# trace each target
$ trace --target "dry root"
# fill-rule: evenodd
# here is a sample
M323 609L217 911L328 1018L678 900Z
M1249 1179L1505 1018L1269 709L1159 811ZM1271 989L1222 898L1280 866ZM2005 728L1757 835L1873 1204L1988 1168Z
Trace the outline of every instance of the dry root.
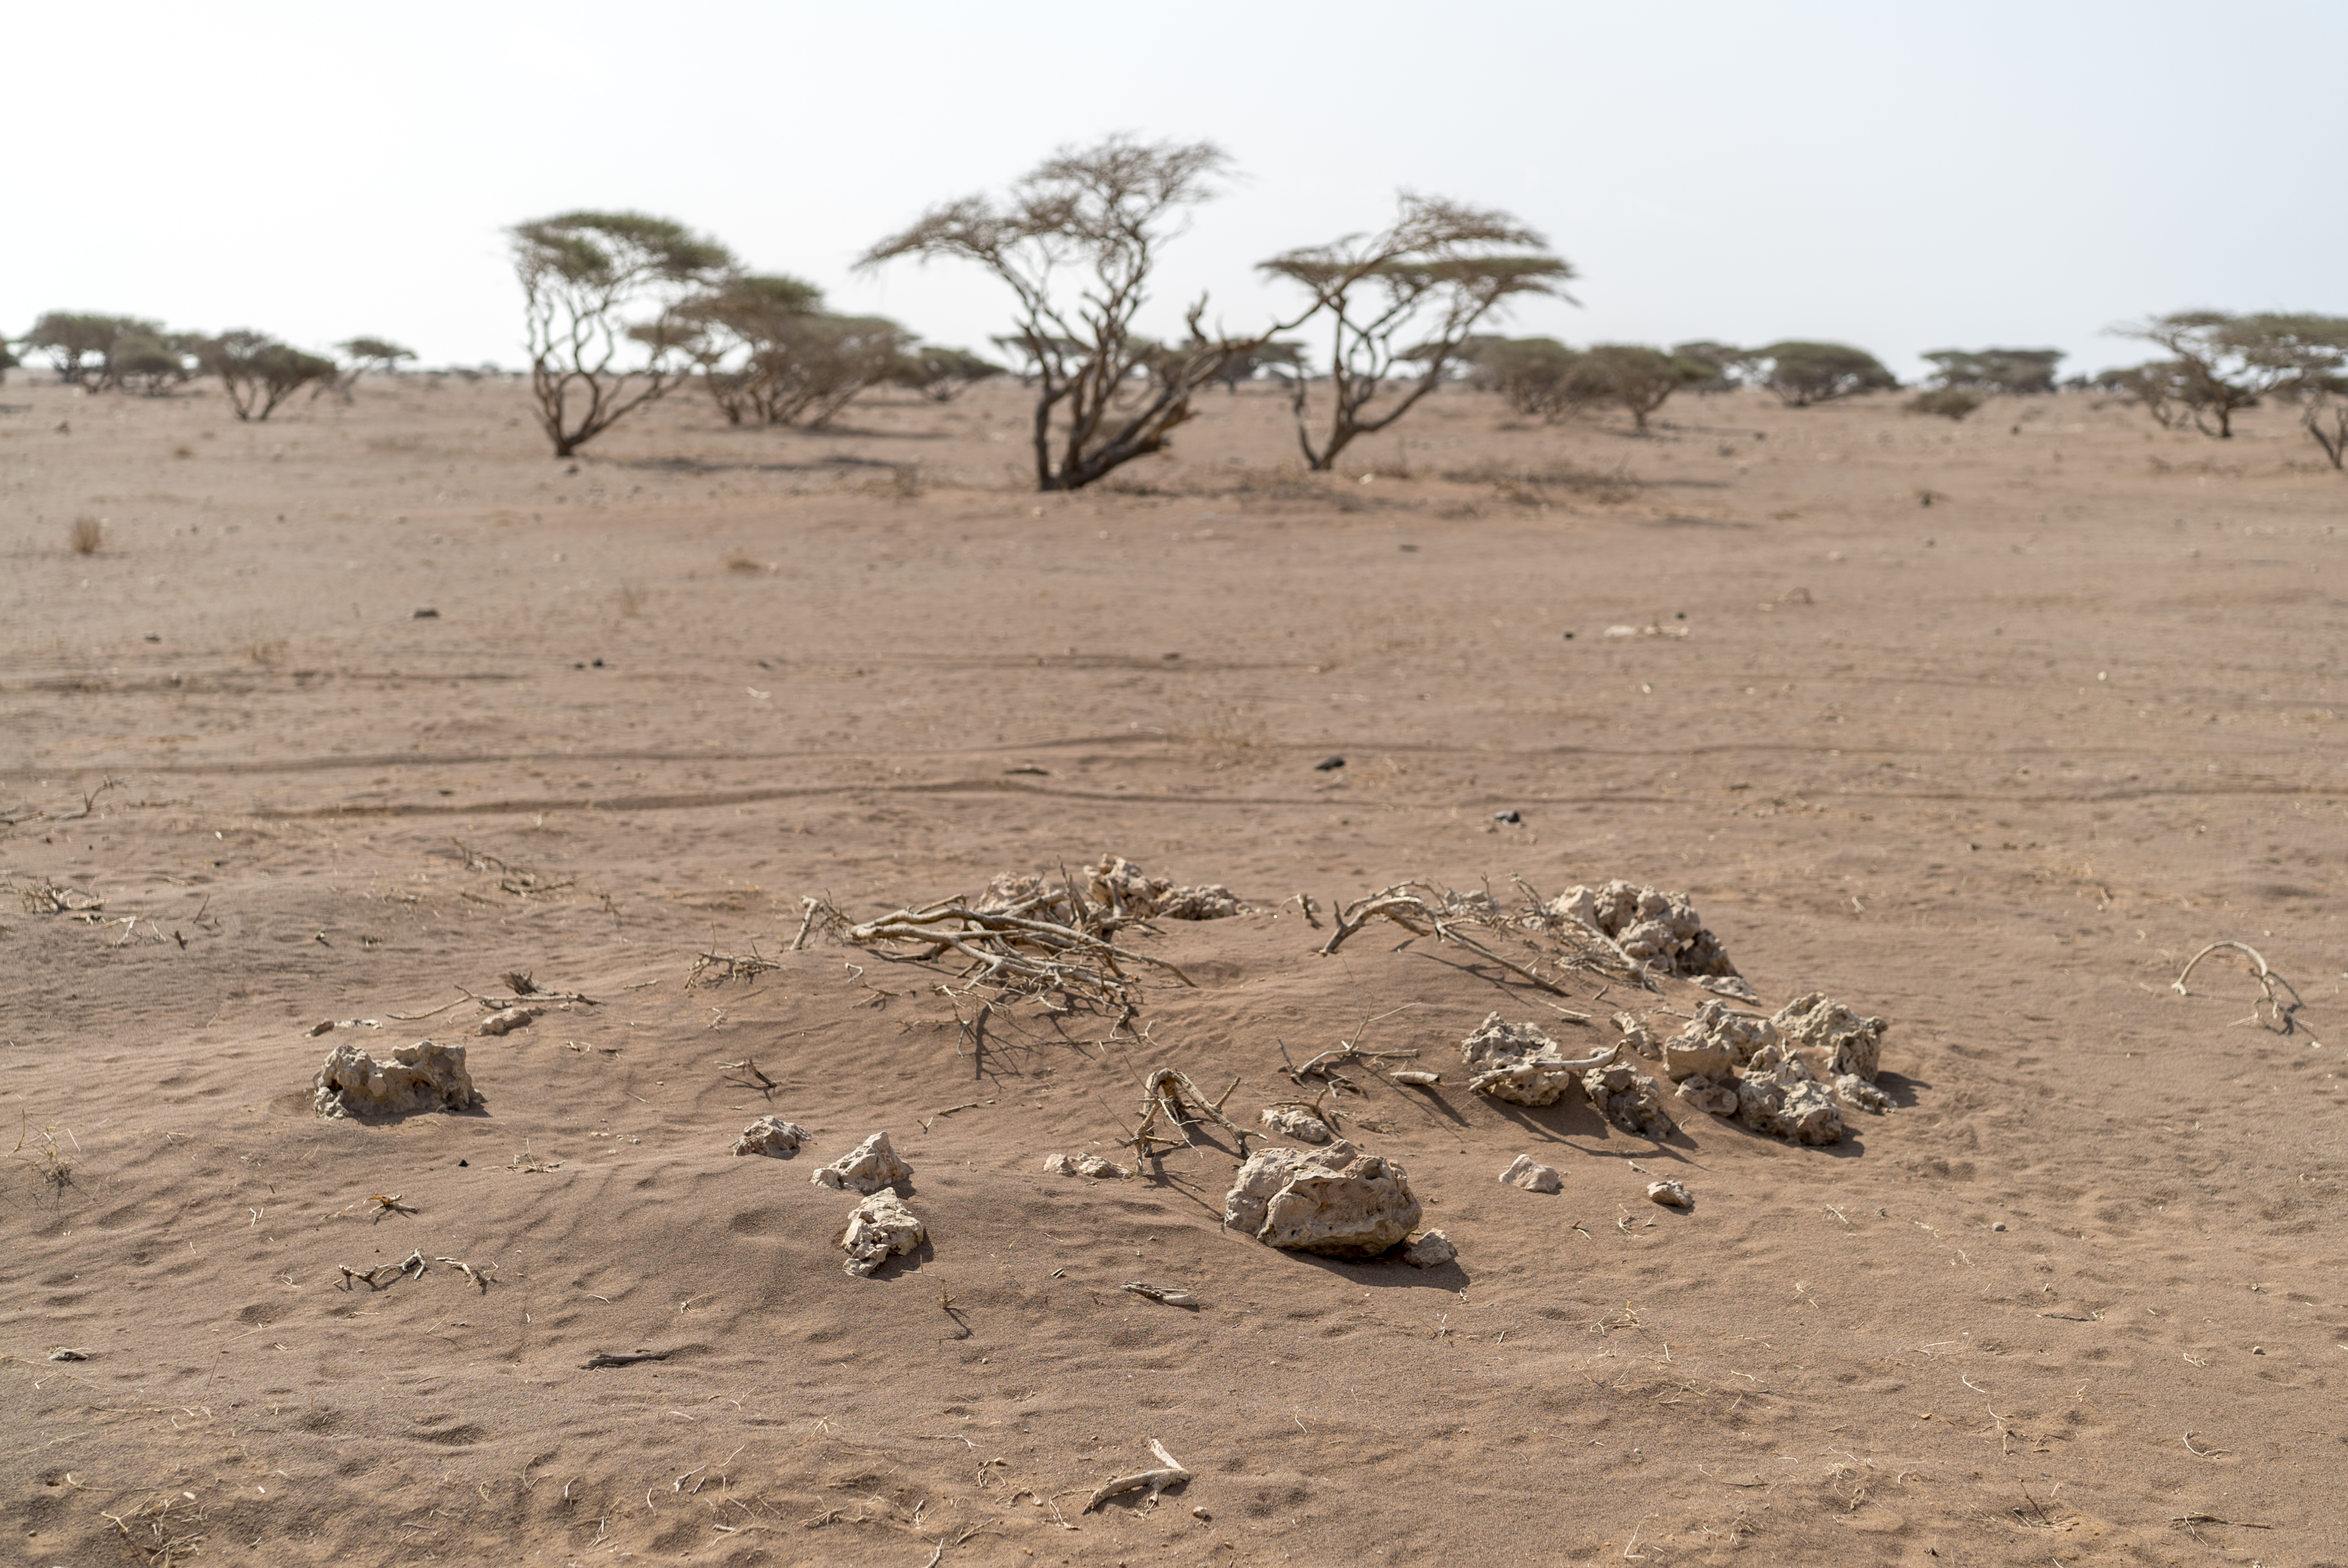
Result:
M1163 1467L1112 1480L1095 1491L1081 1512L1088 1512L1098 1507L1108 1498L1135 1491L1147 1490L1142 1507L1153 1507L1165 1489L1186 1481L1192 1476L1157 1438L1148 1440L1153 1451L1163 1463Z
M1397 884L1330 911L1336 927L1317 951L1328 957L1373 919L1385 918L1416 936L1433 936L1442 942L1464 948L1539 988L1560 996L1572 995L1557 980L1540 971L1544 958L1553 970L1571 967L1614 967L1652 990L1647 967L1600 929L1567 918L1519 878L1514 881L1526 901L1520 907L1505 907L1488 892L1467 894L1418 883ZM1471 928L1554 940L1556 951L1532 954L1529 963L1509 958Z
M1211 1121L1235 1135L1244 1154L1246 1132L1223 1113L1222 1105L1238 1085L1236 1077L1221 1096L1210 1101L1184 1072L1167 1066L1152 1071L1146 1078L1140 1120L1134 1134L1119 1143L1135 1149L1138 1156L1148 1157L1157 1146L1182 1147L1188 1144L1188 1136L1179 1138L1158 1133L1152 1131L1162 1114L1170 1127L1179 1130L1187 1121Z
M869 921L854 923L828 901L802 900L808 915L802 932L822 925L851 945L871 948L892 960L927 963L957 958L963 965L957 977L965 991L983 986L1081 996L1128 1013L1138 1003L1138 984L1125 966L1145 966L1163 970L1186 986L1193 982L1172 962L1126 948L1087 927L1104 924L1079 915L1068 923L1025 912L1025 905L998 909L955 901L901 909Z
M2220 949L2232 949L2244 955L2256 965L2254 977L2261 988L2262 999L2253 1005L2251 1020L2284 1036L2295 1032L2297 1012L2305 1005L2293 986L2271 970L2260 953L2240 941L2226 940L2208 945L2187 962L2171 989L2179 996L2189 996L2186 982L2201 959ZM2288 992L2291 1000L2286 1006L2278 991ZM2263 1016L2259 1009L2262 1005L2267 1010Z

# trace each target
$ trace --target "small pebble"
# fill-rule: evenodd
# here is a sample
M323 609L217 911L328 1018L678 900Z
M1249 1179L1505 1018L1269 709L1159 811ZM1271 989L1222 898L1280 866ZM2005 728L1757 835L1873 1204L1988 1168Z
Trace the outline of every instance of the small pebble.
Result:
M1519 812L1512 809L1493 813L1493 821L1508 824L1520 824L1522 819Z
M457 1163L459 1168L469 1167L469 1161L461 1158Z
M1995 1222L1991 1228L1995 1232L2005 1232L2008 1228L2004 1222Z
M1347 764L1344 756L1330 756L1314 764L1315 771L1328 772L1344 768Z
M411 618L417 620L439 618L439 613L435 607L423 607L413 610Z
M1191 1512L1193 1516L1202 1521L1210 1520L1212 1516L1208 1510L1203 1507L1194 1507Z

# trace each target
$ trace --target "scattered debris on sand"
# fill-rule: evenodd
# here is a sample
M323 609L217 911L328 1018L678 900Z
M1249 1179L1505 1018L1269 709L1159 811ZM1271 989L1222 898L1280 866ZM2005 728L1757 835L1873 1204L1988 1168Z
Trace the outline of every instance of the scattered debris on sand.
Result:
M1162 1304L1197 1310L1201 1304L1196 1294L1186 1290L1159 1286L1141 1282L1126 1282L1120 1286L1120 1289Z
M1132 1169L1095 1154L1082 1153L1073 1156L1061 1152L1045 1156L1042 1168L1047 1173L1098 1179L1127 1179L1135 1173Z
M314 1079L313 1106L318 1115L330 1118L386 1117L437 1111L462 1112L479 1109L484 1102L469 1074L464 1045L444 1045L427 1040L395 1048L379 1061L356 1043L338 1045L331 1050Z
M1369 1256L1384 1252L1406 1236L1421 1217L1421 1205L1411 1192L1404 1169L1381 1157L1364 1153L1348 1141L1339 1140L1323 1149L1270 1148L1251 1155L1239 1169L1226 1198L1224 1225L1275 1247L1343 1256Z
M809 1135L803 1127L774 1116L764 1116L750 1123L734 1143L732 1153L738 1157L757 1154L783 1158L794 1154Z
M1684 893L1661 891L1615 878L1596 888L1578 886L1568 889L1549 906L1550 911L1612 938L1628 957L1666 973L1685 976L1735 976L1736 972L1717 938L1705 927Z
M851 1276L870 1277L890 1255L911 1254L925 1239L924 1226L895 1193L883 1191L866 1197L854 1208L839 1243L850 1256L844 1271Z
M1583 1059L1564 1059L1554 1042L1533 1022L1509 1026L1495 1010L1462 1041L1462 1059L1472 1071L1469 1090L1503 1101L1529 1106L1546 1106L1558 1101L1578 1081L1577 1075L1614 1060L1616 1047Z
M1519 1154L1497 1178L1503 1184L1542 1194L1556 1194L1561 1192L1562 1181L1560 1173L1552 1167L1534 1162L1529 1155Z
M1873 1082L1879 1070L1884 1020L1864 1016L1823 993L1808 993L1769 1018L1736 1011L1724 999L1706 999L1690 1022L1663 1044L1663 1072L1678 1084L1678 1097L1712 1114L1735 1118L1749 1127L1807 1144L1832 1144L1847 1132L1839 1111L1848 1108L1879 1113L1890 1108L1890 1099Z
M1334 1135L1329 1125L1311 1111L1296 1104L1282 1104L1266 1107L1260 1115L1260 1123L1270 1133L1309 1144L1318 1145L1330 1143Z
M1685 1211L1692 1210L1694 1205L1692 1194L1683 1184L1675 1180L1665 1180L1649 1184L1646 1188L1646 1194L1649 1200L1660 1205Z
M1411 1243L1402 1255L1405 1262L1417 1268L1436 1267L1455 1261L1457 1251L1443 1231L1432 1230L1425 1233Z
M911 1177L913 1170L898 1155L886 1131L874 1132L847 1154L829 1164L818 1168L810 1177L812 1184L870 1194Z

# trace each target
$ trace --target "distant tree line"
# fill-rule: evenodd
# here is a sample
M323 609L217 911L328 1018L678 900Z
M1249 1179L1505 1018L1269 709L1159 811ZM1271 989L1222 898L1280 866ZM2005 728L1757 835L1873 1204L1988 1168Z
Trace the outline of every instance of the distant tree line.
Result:
M13 347L45 356L61 381L95 392L120 391L157 397L204 375L219 378L239 420L265 420L286 399L307 386L314 395L337 391L346 401L358 376L369 370L388 370L415 356L411 351L385 340L362 337L339 343L340 360L306 353L254 330L240 329L214 335L166 330L159 322L133 316L53 311L41 316ZM0 342L0 374L23 362Z

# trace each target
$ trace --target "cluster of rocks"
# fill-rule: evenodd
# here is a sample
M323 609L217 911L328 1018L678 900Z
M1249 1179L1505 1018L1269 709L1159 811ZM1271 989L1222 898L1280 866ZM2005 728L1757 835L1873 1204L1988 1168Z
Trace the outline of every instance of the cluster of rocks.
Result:
M1715 935L1707 930L1684 893L1662 891L1615 878L1596 888L1577 885L1549 904L1548 911L1611 938L1630 958L1663 973L1691 977L1734 977L1737 973Z
M1471 1071L1470 1090L1499 1100L1529 1106L1551 1105L1578 1086L1601 1115L1625 1129L1650 1137L1663 1137L1673 1127L1663 1109L1663 1091L1656 1081L1622 1060L1619 1045L1583 1058L1569 1059L1535 1023L1509 1024L1495 1011L1462 1041L1462 1057Z
M1840 1141L1847 1130L1841 1112L1846 1108L1880 1113L1890 1102L1877 1084L1885 1020L1863 1016L1824 993L1809 993L1789 1003L1771 1018L1735 1011L1725 999L1707 999L1685 1028L1649 1053L1660 1055L1663 1074L1677 1085L1677 1095L1695 1108L1797 1143L1819 1146ZM1652 1036L1633 1020L1624 1037L1635 1048L1653 1044Z
M1241 912L1241 901L1220 885L1180 886L1149 875L1122 856L1105 856L1097 864L1080 867L1070 879L1011 872L993 877L975 907L983 912L1018 912L1076 927L1121 924L1153 918L1207 920L1230 917ZM1073 881L1091 909L1077 909L1069 897L1069 881Z

